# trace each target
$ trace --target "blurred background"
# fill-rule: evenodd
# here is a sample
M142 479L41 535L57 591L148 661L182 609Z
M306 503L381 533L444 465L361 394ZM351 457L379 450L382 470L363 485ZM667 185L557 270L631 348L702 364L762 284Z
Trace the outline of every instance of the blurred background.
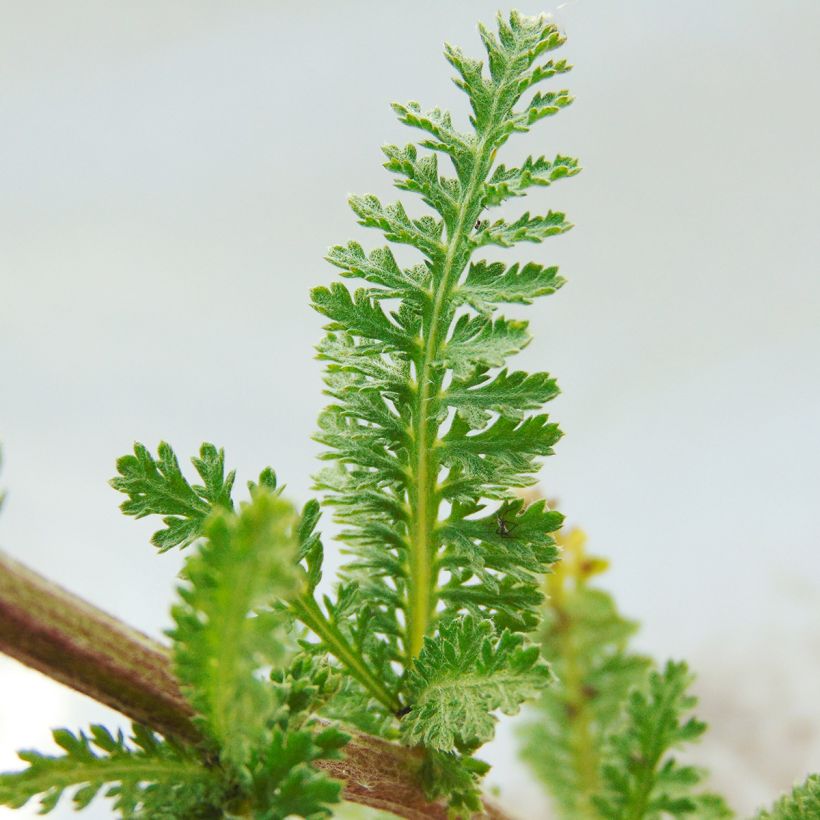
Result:
M272 463L298 503L307 500L318 446L310 441L322 397L319 364L311 357L323 320L308 308L308 289L336 276L322 257L328 245L354 237L371 247L382 238L355 225L345 195L369 191L392 199L391 177L381 169L380 143L416 139L395 121L388 102L409 99L450 107L463 122L467 108L440 53L445 39L478 54L477 20L491 21L498 1L302 2L19 2L0 0L0 434L5 450L0 484L10 491L0 518L0 547L120 618L158 638L166 626L179 555L156 556L147 541L153 524L124 519L106 479L136 438L153 448L164 438L184 457L206 439L224 447L242 482ZM638 646L660 658L687 658L699 674L700 712L712 725L696 756L739 811L748 812L820 765L820 562L817 521L820 451L820 113L820 5L815 0L660 3L649 0L576 0L560 8L521 7L524 12L552 11L567 34L575 106L508 145L508 165L527 153L579 155L585 173L529 197L527 208L565 210L577 226L570 234L522 251L531 259L560 265L569 285L537 307L510 312L530 319L535 340L518 360L520 367L550 370L565 391L550 409L567 434L543 470L542 487L590 537L590 549L614 562L606 582L625 613L644 622ZM15 768L17 747L50 748L49 728L119 717L8 659L0 658L0 769ZM549 816L540 790L518 760L508 720L488 753L503 804L523 819ZM109 817L106 805L95 803L86 817Z

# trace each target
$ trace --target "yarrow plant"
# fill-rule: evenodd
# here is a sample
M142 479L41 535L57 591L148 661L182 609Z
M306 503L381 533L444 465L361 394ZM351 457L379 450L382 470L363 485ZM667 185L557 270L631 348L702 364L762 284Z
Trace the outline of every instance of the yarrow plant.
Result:
M541 242L572 227L561 211L496 218L498 207L579 172L578 161L565 155L529 157L516 167L498 161L506 141L571 104L569 91L543 87L571 69L565 60L551 56L565 40L550 19L514 13L479 31L487 54L483 62L447 45L444 52L470 105L469 129L459 129L448 112L411 102L392 106L401 122L423 133L420 143L382 148L398 189L416 195L423 205L385 204L370 194L349 199L360 225L382 232L387 244L366 250L356 241L330 248L327 258L356 289L339 282L312 290L313 307L329 320L318 350L331 403L320 416L317 437L328 465L316 475L317 497L298 510L283 498L274 470L265 468L240 502L222 450L206 443L192 460L198 478L192 484L168 443L154 453L140 443L118 461L112 486L124 495L122 512L137 518L158 516L162 524L150 540L159 551L187 548L170 632L172 663L191 723L184 738L150 720L126 734L95 725L87 732L55 732L62 755L21 752L28 769L0 776L0 803L17 808L36 796L48 813L68 789L78 810L103 792L123 818L328 817L342 796L341 763L373 750L407 747L396 770L424 793L425 804L406 805L356 781L355 764L348 770L347 797L411 817L503 815L481 796L480 783L489 766L474 755L494 734L498 714L515 715L528 700L537 702L526 752L567 817L729 816L722 799L695 791L701 774L668 756L669 748L699 736L704 725L681 716L692 706L686 665L671 663L659 671L624 648L630 629L606 595L585 586L593 567L567 541L565 562L544 581L560 557L555 537L564 519L542 499L526 504L519 490L534 483L542 458L551 454L562 433L541 409L559 392L551 375L508 369L507 360L529 343L527 322L500 314L503 305L526 306L564 284L555 266L482 260L481 250ZM324 548L318 529L322 509L333 509L348 558L332 594L319 594ZM395 245L409 246L416 254L415 265L398 264ZM773 817L799 817L788 808L775 808Z

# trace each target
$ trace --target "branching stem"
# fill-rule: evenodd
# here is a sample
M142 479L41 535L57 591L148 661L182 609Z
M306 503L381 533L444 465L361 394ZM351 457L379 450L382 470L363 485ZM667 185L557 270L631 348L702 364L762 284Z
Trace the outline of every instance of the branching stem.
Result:
M365 663L360 653L355 650L336 626L328 620L315 600L310 594L306 593L297 598L291 605L294 615L313 631L322 641L327 651L339 660L357 680L364 685L373 696L394 713L400 709L400 704L395 695L391 694Z
M172 671L168 649L54 584L0 552L0 651L87 695L166 736L195 744L202 738L191 720L192 709L182 695ZM366 734L354 733L342 760L317 761L315 765L345 783L344 799L386 811L409 820L447 820L446 804L428 801L419 785L418 772L421 762L419 752ZM507 816L493 804L485 800L485 811L490 820L507 820Z

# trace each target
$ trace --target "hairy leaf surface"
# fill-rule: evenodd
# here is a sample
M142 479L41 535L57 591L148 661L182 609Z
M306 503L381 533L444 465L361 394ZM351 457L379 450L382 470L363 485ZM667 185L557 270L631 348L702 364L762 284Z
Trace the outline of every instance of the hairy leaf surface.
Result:
M257 490L252 501L241 508L239 513L215 512L203 528L206 539L198 553L189 558L182 573L186 582L178 591L182 602L172 610L176 627L169 633L173 640L176 672L205 730L218 743L221 760L238 770L247 764L253 752L263 738L274 706L269 686L256 676L258 670L282 659L282 646L277 636L283 625L284 613L273 606L280 600L296 596L304 582L297 574L296 515L291 505L263 490Z
M402 721L402 733L406 742L444 751L473 749L494 737L496 709L508 715L516 714L522 702L534 696L553 680L549 668L540 658L538 647L526 644L522 635L505 631L497 635L491 621L481 621L470 615L445 622L437 635L427 638L421 653L410 672L409 691L412 707Z

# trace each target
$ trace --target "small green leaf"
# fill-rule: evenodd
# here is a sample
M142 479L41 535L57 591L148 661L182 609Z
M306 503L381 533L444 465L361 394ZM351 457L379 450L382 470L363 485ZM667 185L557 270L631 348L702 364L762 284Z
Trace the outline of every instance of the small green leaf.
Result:
M330 249L326 258L334 265L342 269L342 276L362 278L379 287L368 292L371 297L389 298L402 296L418 299L426 295L430 277L428 269L421 265L405 271L399 267L389 247L375 249L368 256L359 244L351 241L345 246L336 246Z
M527 157L521 167L508 168L502 164L496 167L486 187L484 203L485 207L499 205L507 199L525 195L528 188L535 186L547 186L560 179L576 175L581 170L576 159L559 155L551 161L542 156L537 158Z
M440 363L452 369L456 379L463 379L469 376L479 367L499 367L503 365L507 357L523 349L530 341L526 322L509 320L500 317L494 320L480 316L469 316L465 314L461 316L454 326L452 335L444 347Z
M349 201L351 207L358 217L361 225L381 229L388 240L417 247L432 259L440 259L443 255L444 248L441 241L444 223L429 217L424 217L414 220L408 216L401 202L383 206L376 196L370 195L352 196Z
M186 547L200 536L204 521L214 507L233 509L231 494L235 473L224 474L224 451L206 442L201 447L199 456L191 459L202 480L202 485L191 485L181 472L177 458L170 445L161 441L156 460L144 445L135 442L134 454L121 457L117 462L118 476L110 480L111 487L129 496L119 507L125 514L140 518L152 515L162 515L165 528L154 533L150 541L163 552L175 546Z
M426 637L422 651L409 673L408 685L411 710L402 720L402 736L408 744L422 744L441 751L474 748L493 738L496 719L493 713L497 710L509 715L517 713L522 702L533 697L553 680L547 664L540 659L538 647L526 644L523 635L508 632L496 633L490 621L480 621L470 615L445 622L436 637Z
M415 339L409 338L404 329L392 322L385 314L379 305L373 302L366 292L360 289L352 296L347 288L341 283L333 283L330 288L320 287L314 288L311 293L314 308L332 320L326 329L333 330L343 329L355 335L384 344L380 349L384 352L413 352Z
M480 816L484 814L485 808L482 802L481 781L490 768L489 764L471 756L426 749L420 773L422 785L429 800L436 800L443 796L448 797L449 807L449 815L454 818Z
M278 600L289 599L300 592L304 582L297 567L297 517L291 505L261 488L237 514L220 509L205 522L203 545L186 563L182 574L186 582L179 590L181 601L172 611L176 627L168 633L174 642L174 659L177 675L206 733L218 743L221 761L238 772L246 763L265 735L274 706L270 689L256 675L259 670L283 658L281 630L287 616L275 606Z
M543 404L557 396L560 392L556 381L547 373L528 374L520 371L510 372L504 369L491 376L488 366L481 366L465 379L455 379L446 390L444 400L448 406L455 407L463 419L475 430L484 427L492 412L496 412L511 420L521 418L526 411L540 408Z
M91 737L82 732L75 734L65 729L55 730L52 737L66 754L52 756L33 751L21 751L18 756L29 765L24 771L0 774L0 804L17 809L39 794L41 814L54 810L65 791L73 790L74 810L82 810L107 786L106 794L114 797L114 808L126 816L154 817L160 815L155 810L162 806L163 817L188 816L196 808L200 811L217 811L223 799L223 788L218 772L202 765L193 752L159 738L145 728L135 725L129 743L120 730L115 738L104 726L91 726Z
M561 234L571 229L572 225L565 218L563 213L549 211L545 216L532 216L527 212L513 222L498 220L482 228L472 235L472 243L476 248L488 245L495 245L505 248L511 247L515 244L522 241L539 243L548 237Z
M531 304L535 298L553 293L564 284L564 279L558 275L557 267L546 268L533 262L520 267L517 263L508 268L501 263L478 262L471 265L466 279L456 292L455 297L469 304L482 314L490 314L498 303L514 303Z

